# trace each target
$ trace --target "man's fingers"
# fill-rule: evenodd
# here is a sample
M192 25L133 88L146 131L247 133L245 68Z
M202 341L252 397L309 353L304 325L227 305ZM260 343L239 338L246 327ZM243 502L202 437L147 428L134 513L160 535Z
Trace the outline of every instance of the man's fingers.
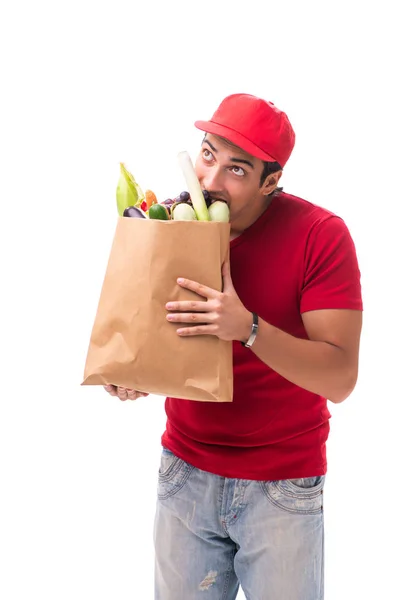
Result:
M167 310L179 311L190 312L203 312L213 310L214 306L212 302L208 301L177 301L175 302L168 302L165 306Z
M186 323L214 323L216 316L212 313L169 313L166 317L169 322Z
M194 281L187 279L181 278L177 278L177 282L180 286L188 289L195 292L199 295L209 299L217 298L220 294L218 291Z
M109 384L103 386L105 390L112 396L118 397L122 401L131 400L135 400L140 397L145 397L149 395L148 393L142 392L137 391L132 389L128 389L121 386L117 386Z
M136 390L127 390L129 400L136 400L141 397L146 397L149 395L148 393L140 392Z
M117 387L113 385L108 384L104 386L103 386L105 390L106 391L112 396L117 396Z
M127 389L120 386L118 386L118 396L121 401L124 401L128 399L128 393Z

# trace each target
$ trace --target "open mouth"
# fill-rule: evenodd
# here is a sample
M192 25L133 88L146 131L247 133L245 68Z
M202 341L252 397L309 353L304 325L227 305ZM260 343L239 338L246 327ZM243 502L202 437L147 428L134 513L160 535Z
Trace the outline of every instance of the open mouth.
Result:
M214 202L219 201L224 202L229 205L228 201L223 198L217 196L209 193L207 190L203 190L203 194L207 203L210 204Z

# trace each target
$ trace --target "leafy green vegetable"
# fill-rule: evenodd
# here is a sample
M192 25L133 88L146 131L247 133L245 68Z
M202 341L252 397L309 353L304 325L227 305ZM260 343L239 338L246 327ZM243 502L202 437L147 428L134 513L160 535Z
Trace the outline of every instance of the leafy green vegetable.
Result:
M117 187L116 194L117 207L119 215L122 216L125 209L130 206L140 206L145 197L145 195L133 176L126 168L124 164L120 162L120 176Z

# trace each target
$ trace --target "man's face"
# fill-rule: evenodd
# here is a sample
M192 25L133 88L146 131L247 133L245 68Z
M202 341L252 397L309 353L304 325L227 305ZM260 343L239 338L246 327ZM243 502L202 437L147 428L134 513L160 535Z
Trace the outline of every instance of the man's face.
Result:
M263 162L259 159L254 157L220 137L209 134L206 134L195 164L195 169L202 188L208 191L213 198L226 201L229 207L232 227L234 230L236 224L239 230L252 223L265 210L266 202L266 193L273 191L260 185L260 180L263 169Z

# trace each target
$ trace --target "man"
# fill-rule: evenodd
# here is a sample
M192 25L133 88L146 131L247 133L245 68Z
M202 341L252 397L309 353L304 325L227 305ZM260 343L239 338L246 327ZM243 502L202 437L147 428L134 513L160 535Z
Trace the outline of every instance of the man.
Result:
M295 136L287 116L271 103L247 94L235 94L224 99L210 121L198 121L195 126L206 132L195 167L201 185L213 198L228 202L231 218L230 262L223 264L223 292L184 279L179 284L200 294L199 302L169 302L166 306L166 319L182 326L176 332L183 337L210 334L233 342L234 397L232 403L212 403L166 398L167 427L164 432L155 527L156 567L156 600L235 599L240 584L247 598L254 600L319 600L323 598L323 487L327 467L326 450L330 416L326 400L339 404L349 396L356 385L362 316L360 275L353 241L343 220L329 211L282 191L277 185L294 146ZM123 400L137 398L141 393L107 386L107 391Z

